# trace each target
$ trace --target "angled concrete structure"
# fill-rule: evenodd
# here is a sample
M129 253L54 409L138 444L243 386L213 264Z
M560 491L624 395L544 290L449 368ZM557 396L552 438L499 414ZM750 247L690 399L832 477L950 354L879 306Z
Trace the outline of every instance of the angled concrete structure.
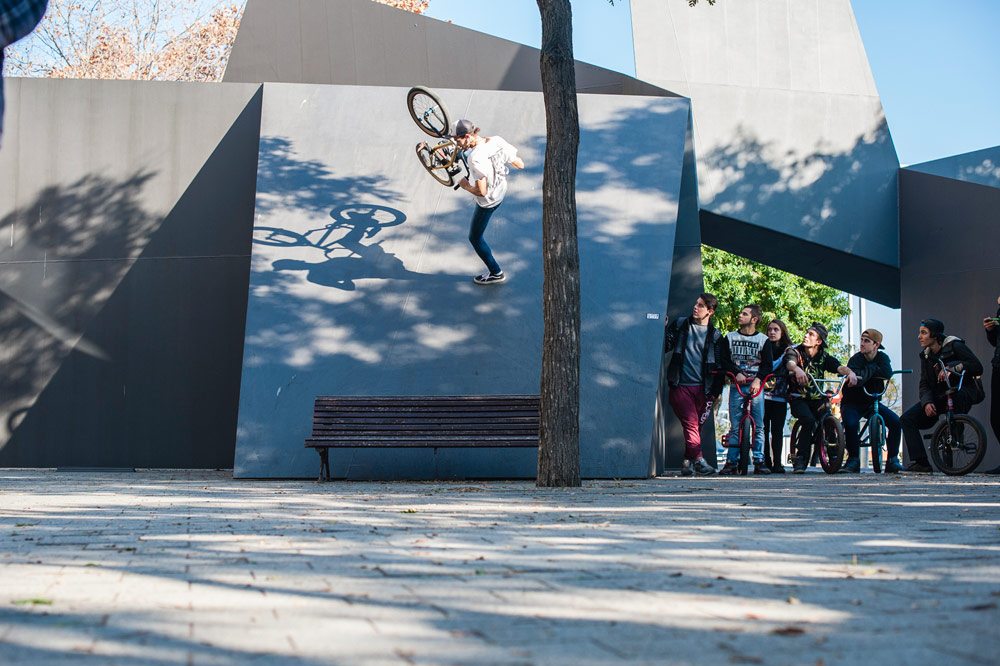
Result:
M0 348L6 372L0 380L0 466L219 467L235 462L238 476L313 476L317 457L302 447L315 394L531 393L537 388L541 327L540 196L544 125L537 50L363 0L249 0L224 84L9 80L8 113L0 172L0 265ZM685 0L632 0L638 79L577 63L582 131L578 177L583 301L581 414L583 474L588 477L640 477L678 466L684 447L662 383L662 314L685 315L701 286L701 241L891 305L904 304L904 328L932 311L981 348L981 318L995 298L996 261L988 245L951 237L991 238L998 203L997 149L900 170L848 0L750 0L689 9ZM510 197L492 223L488 237L513 277L509 284L486 291L468 281L480 267L465 238L472 203L426 177L411 152L420 135L405 112L405 90L416 83L440 89L455 116L468 116L521 147L529 169L513 175ZM334 471L349 478L533 477L533 451L338 453Z
M448 90L443 93L450 108L462 108L484 128L516 145L528 168L511 174L509 194L489 225L488 239L509 277L506 284L482 289L470 280L483 268L467 240L473 204L469 196L434 183L413 156L412 145L422 137L405 111L406 88L265 84L252 261L235 469L238 477L305 477L318 473L318 455L305 447L315 395L441 395L495 393L538 393L542 332L541 189L545 136L544 104L539 93ZM689 118L687 99L581 94L578 196L582 291L581 472L591 478L648 476L653 458L664 456L663 430L656 424L663 317L668 301ZM333 450L333 475L342 478L534 478L537 454L534 449L384 450ZM662 138L652 145L640 138L649 132Z
M0 159L0 315L0 466L51 467L228 467L233 452L247 286L260 106L259 86L35 79L6 80L7 117Z
M631 1L637 77L692 98L702 215L704 242L892 306L898 306L897 159L849 0L744 0L690 8L685 0L635 0Z
M1000 254L997 250L1000 218L1000 151L1000 146L903 168L900 173L900 191L903 355L908 367L918 368L917 361L920 348L916 341L916 332L922 319L932 316L946 323L946 333L963 337L984 365L987 400L970 412L984 425L990 441L989 450L979 469L988 470L1000 466L1000 448L990 427L990 363L994 350L987 342L982 324L983 317L995 315L1000 288ZM904 384L905 405L917 402L917 381Z

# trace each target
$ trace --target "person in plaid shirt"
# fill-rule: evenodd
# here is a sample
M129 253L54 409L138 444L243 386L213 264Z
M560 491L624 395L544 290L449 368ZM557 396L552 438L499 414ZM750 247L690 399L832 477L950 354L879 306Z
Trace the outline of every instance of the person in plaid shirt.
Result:
M41 20L47 8L48 0L0 0L0 137L2 137L3 103L2 71L3 65L3 50L11 44L28 35Z

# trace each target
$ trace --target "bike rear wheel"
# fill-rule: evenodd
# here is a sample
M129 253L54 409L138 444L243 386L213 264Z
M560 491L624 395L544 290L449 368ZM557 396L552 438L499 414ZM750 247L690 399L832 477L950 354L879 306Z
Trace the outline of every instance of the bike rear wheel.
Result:
M818 448L821 467L827 474L834 474L838 472L844 461L845 445L845 436L842 424L838 419L828 413L823 419L817 431L816 444Z
M880 473L882 470L882 453L885 443L885 432L884 421L882 417L878 415L873 415L868 424L870 445L870 455L874 473Z
M986 436L982 425L973 417L966 415L955 415L949 420L942 421L933 432L930 445L930 457L936 467L946 475L959 476L972 472L981 463L986 451Z
M789 440L789 448L788 457L790 464L794 464L795 460L797 457L797 447L800 430L801 427L799 422L796 418L792 424Z
M447 109L441 100L431 91L422 87L415 87L410 89L407 95L407 107L412 119L422 131L431 136L441 138L447 136L449 129L449 117Z

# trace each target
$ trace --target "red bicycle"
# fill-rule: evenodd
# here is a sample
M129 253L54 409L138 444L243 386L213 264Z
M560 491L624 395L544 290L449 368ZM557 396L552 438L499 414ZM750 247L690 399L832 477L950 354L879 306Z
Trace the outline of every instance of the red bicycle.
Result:
M755 390L748 389L745 393L744 387L749 387L754 381L753 377L742 384L738 383L734 373L726 372L731 382L731 391L735 388L742 400L742 412L738 426L738 434L739 458L737 468L737 475L746 475L751 457L751 450L757 427L751 415L752 401L760 395L764 389L765 384L773 378L773 374L768 374ZM730 447L730 440L727 435L724 442L724 447ZM731 421L734 415L730 415Z

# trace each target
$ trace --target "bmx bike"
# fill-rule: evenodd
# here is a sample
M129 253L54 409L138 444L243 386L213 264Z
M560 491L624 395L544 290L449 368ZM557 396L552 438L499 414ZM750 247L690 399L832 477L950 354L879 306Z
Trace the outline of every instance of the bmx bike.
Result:
M418 86L410 89L407 95L407 108L412 119L424 133L440 140L437 144L430 145L426 142L419 142L415 148L419 161L426 171L437 181L443 185L457 189L462 175L468 175L468 168L463 151L448 134L450 123L448 111L442 100L433 92L427 88Z
M839 396L846 382L846 377L839 379L819 379L809 376L820 402L816 417L816 425L810 439L809 451L803 452L796 450L796 454L800 456L805 452L807 467L814 450L818 453L818 461L823 471L829 474L836 474L844 463L846 444L845 433L842 423L833 413L831 402L835 396ZM801 422L796 419L791 432L791 441L797 444L802 426ZM836 390L831 390L825 385L837 385Z
M880 412L883 407L881 403L882 398L890 386L891 377L883 379L885 383L881 392L869 392L866 387L861 388L867 396L873 398L874 402L865 424L859 434L862 448L870 446L870 456L874 473L882 472L882 451L886 444L886 430L885 421ZM910 374L913 370L898 370L893 372L892 376L899 374Z
M741 398L742 406L737 432L738 436L739 457L737 467L737 475L747 475L753 440L756 434L757 427L751 415L752 401L760 395L764 389L765 384L773 378L774 374L769 374L760 384L756 390L748 389L744 392L744 387L748 387L752 384L753 379L742 384L738 383L735 374L727 371L727 375L731 381L731 390L735 389ZM724 441L724 447L730 447L728 435Z
M965 380L966 371L957 372L939 362L938 368L944 372L949 387L946 394L947 408L944 417L929 435L924 435L924 439L930 439L929 454L934 466L946 475L953 476L961 476L970 473L981 463L986 451L987 442L984 429L977 419L967 414L956 414L953 396L960 391ZM953 377L957 377L957 384L953 384Z

